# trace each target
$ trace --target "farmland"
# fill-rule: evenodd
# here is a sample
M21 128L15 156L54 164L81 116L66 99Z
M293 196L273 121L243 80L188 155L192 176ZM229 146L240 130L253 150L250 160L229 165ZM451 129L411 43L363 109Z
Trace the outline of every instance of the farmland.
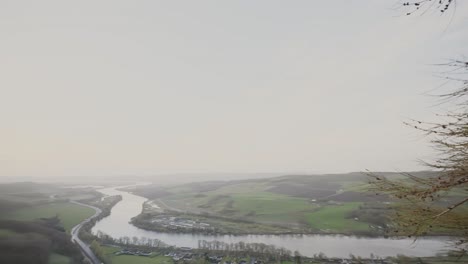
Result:
M6 219L24 221L30 221L41 218L48 218L58 216L62 224L66 231L70 231L72 227L76 225L95 213L92 209L68 202L71 200L97 199L101 195L92 189L76 189L62 188L56 185L48 184L43 184L27 182L22 183L0 184L0 211L2 211L0 219Z
M116 247L102 246L101 246L107 258L110 259L112 264L124 264L128 263L137 264L172 264L173 262L171 258L160 255L153 255L149 257L142 256L124 255L117 255L113 253L120 251L121 249Z
M71 263L71 259L69 257L55 253L54 253L49 256L49 260L48 264L66 264Z
M306 214L306 218L308 223L312 226L319 229L324 230L334 230L339 231L344 233L348 230L369 230L369 223L364 222L349 218L347 213L354 211L359 207L360 203L349 202L342 205L332 205L324 207L319 210L315 212ZM324 218L327 221L323 221Z
M360 173L351 173L338 175L300 175L286 176L264 179L217 182L202 182L180 185L162 189L156 186L145 186L130 190L137 194L143 195L164 210L164 215L159 211L154 211L151 206L147 206L141 215L134 220L134 224L143 228L166 231L167 227L178 232L185 232L180 225L175 227L168 224L169 220L162 226L154 223L160 223L162 215L167 219L174 219L179 222L207 223L211 227L206 229L188 228L184 230L192 232L214 230L218 233L325 233L376 235L381 235L386 226L388 220L385 216L391 202L390 198L384 195L377 196L368 190L367 177ZM388 177L400 177L396 174L387 174ZM253 224L261 226L252 229Z
M81 263L82 256L78 248L71 242L70 237L66 232L70 232L71 228L90 216L94 214L94 210L86 207L69 202L69 199L82 199L99 198L98 194L92 190L76 190L61 188L56 185L32 183L13 183L9 184L0 184L0 212L0 240L1 246L0 263L41 263L56 264ZM16 262L11 262L13 258Z
M35 206L23 208L17 210L9 213L0 217L3 219L8 219L24 221L29 221L34 220L40 218L48 218L53 217L57 215L61 221L65 230L70 231L72 227L94 214L94 210L90 208L81 206L76 204L64 202L54 203L43 204Z

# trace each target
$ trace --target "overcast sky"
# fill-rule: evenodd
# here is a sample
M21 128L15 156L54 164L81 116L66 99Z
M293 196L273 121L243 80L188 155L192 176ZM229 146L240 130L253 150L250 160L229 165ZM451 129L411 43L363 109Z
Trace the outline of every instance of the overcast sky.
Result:
M437 110L434 99L423 94L441 83L434 75L439 71L433 64L468 54L468 3L459 0L455 15L441 16L436 12L406 17L403 9L395 9L397 1L351 0L323 1L17 1L0 0L0 176L59 176L145 174L185 172L340 172L369 170L421 170L418 159L429 159L433 153L425 138L402 123L410 118L430 119Z

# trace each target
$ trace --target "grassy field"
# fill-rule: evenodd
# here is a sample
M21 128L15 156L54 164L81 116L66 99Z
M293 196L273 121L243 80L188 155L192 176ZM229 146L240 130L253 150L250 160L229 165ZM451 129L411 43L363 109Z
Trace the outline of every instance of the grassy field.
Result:
M161 208L181 214L200 215L216 218L224 218L232 221L241 220L279 227L288 227L290 232L298 232L303 233L320 231L329 233L364 234L382 233L381 231L371 228L370 225L382 227L386 226L388 220L385 216L392 198L386 195L377 195L369 191L368 176L361 173L350 173L346 174L310 175L295 175L253 180L200 182L180 185L161 189L157 186L142 186L133 190L137 194L144 196L158 204ZM390 178L403 178L399 173L377 173ZM146 207L144 213L153 214L151 207ZM428 172L416 172L417 175L433 175ZM145 228L152 224L149 220ZM382 216L377 219L376 215Z
M22 182L18 183L10 183L0 184L0 202L3 200L19 203L23 203L33 205L42 203L68 199L75 200L91 199L100 196L100 194L91 188L85 189L78 188L74 189L68 188L62 188L57 185L28 182Z
M236 218L242 218L255 221L280 222L297 220L296 212L312 211L318 207L305 199L267 192L254 192L252 193L230 193L221 195L214 193L207 193L205 197L197 197L197 195L191 195L177 196L164 201L178 208L185 208L191 210L191 208L203 212L203 211Z
M62 255L54 253L53 253L49 256L49 260L48 264L67 264L71 263L71 261L69 257Z
M355 230L359 231L364 230L369 230L369 224L357 221L353 219L347 219L346 215L350 212L357 209L361 203L353 203L351 202L340 205L332 205L322 208L315 212L306 214L307 222L312 226L319 229L326 230L330 230L342 232L349 230Z
M365 191L367 184L360 175L355 175L349 177L343 176L339 177L335 176L318 178L301 176L291 177L283 177L261 180L218 183L208 183L188 184L167 189L170 194L159 199L170 208L175 208L181 211L199 214L207 213L211 215L251 221L259 223L279 225L305 229L309 228L325 230L332 232L369 231L369 223L361 222L346 218L348 213L358 208L360 204L372 200Z
M34 220L34 219L52 217L58 215L63 224L64 228L69 232L71 228L79 223L85 219L91 216L95 213L93 209L75 204L63 202L61 203L53 203L24 208L11 212L5 215L0 216L0 218L5 219L9 219L25 221Z
M257 193L252 195L233 195L232 202L232 210L237 213L235 215L239 217L253 215L251 217L254 221L275 222L297 221L301 217L302 213L316 209L317 205L311 203L304 199L269 193Z
M5 229L4 229L0 229L0 237L10 237L15 235L17 233L11 230Z
M0 247L0 263L36 263L61 264L68 264L73 262L73 259L77 260L81 258L81 253L73 244L65 233L48 226L42 222L33 223L20 221L2 221L2 227L0 227L0 238L3 246L13 242L12 247ZM18 230L17 232L12 230Z
M112 264L126 264L130 263L135 264L171 264L174 262L171 258L159 255L160 256L156 256L146 257L142 256L120 255L115 255L114 253L118 251L120 251L120 249L115 247L101 246L101 247L112 262Z

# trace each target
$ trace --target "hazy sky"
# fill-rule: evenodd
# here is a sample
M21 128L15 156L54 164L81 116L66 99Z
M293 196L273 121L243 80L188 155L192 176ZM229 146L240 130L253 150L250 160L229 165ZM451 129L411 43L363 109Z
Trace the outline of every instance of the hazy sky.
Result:
M171 172L339 172L365 170L412 170L421 169L416 159L429 159L433 152L421 135L401 123L409 118L430 119L438 109L433 98L421 95L441 82L433 76L439 69L430 65L468 54L468 3L459 0L455 15L440 16L436 11L406 18L402 9L393 9L398 1L350 0L326 1L37 1L0 1L0 176L57 176L147 174Z

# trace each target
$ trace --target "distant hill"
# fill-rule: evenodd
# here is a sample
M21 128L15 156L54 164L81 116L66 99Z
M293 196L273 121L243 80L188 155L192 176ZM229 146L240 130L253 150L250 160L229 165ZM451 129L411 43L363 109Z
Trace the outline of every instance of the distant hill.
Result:
M166 186L156 183L126 189L136 194L147 198L164 210L167 218L174 217L180 217L197 221L203 221L216 229L218 233L273 233L282 232L305 233L320 233L382 235L389 221L387 216L390 211L389 205L396 201L389 196L369 191L369 176L359 172L342 174L298 175L286 175L263 178L208 181L202 181ZM143 213L136 218L133 223L140 227L160 231L170 231L161 212L150 206L144 206ZM379 172L375 174L391 178L404 177L400 174L391 172ZM413 172L415 176L426 177L436 176L435 172ZM192 229L184 231L192 232Z
M240 184L256 184L260 183L270 187L265 189L270 192L298 197L311 198L319 198L328 195L335 194L345 185L351 185L364 184L368 182L370 178L365 173L359 172L352 172L341 174L322 174L300 175L285 175L272 177L248 179L226 179L220 176L217 181L212 180L208 181L198 181L173 185L167 187L156 182L150 185L143 185L130 189L135 193L146 198L151 199L161 198L173 194L174 189L177 191L182 189L186 192L207 192L214 191L223 187L232 186ZM438 172L428 171L417 171L410 174L420 177L434 177ZM403 177L402 174L395 172L375 172L375 174L390 178ZM186 180L190 180L188 173Z
M39 183L31 182L18 182L16 183L8 183L0 184L0 193L3 194L27 193L35 192L36 193L47 193L56 191L59 189L57 186L50 184Z

